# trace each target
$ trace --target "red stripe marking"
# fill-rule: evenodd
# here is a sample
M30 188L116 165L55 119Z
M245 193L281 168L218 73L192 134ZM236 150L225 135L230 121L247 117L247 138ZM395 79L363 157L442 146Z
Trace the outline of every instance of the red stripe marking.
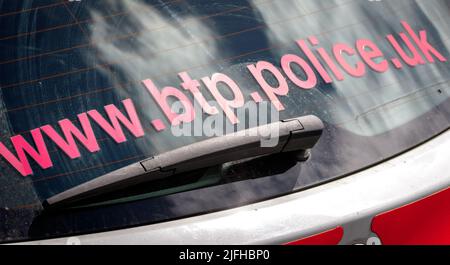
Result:
M376 233L380 238L383 244L394 245L450 245L450 187L444 190L433 194L417 201L387 212L379 214L373 219L372 226L372 231Z
M344 231L342 227L338 226L338 227L325 231L321 233L309 236L305 238L301 238L301 239L286 243L283 245L337 245L341 240L343 236Z

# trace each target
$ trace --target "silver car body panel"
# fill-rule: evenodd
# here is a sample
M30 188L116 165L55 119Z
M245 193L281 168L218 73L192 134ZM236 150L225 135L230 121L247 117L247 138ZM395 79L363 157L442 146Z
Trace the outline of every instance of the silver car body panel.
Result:
M380 243L376 236L370 231L371 218L379 213L407 204L450 186L450 130L446 132L417 147L392 159L355 174L303 191L261 202L228 210L162 223L112 231L64 238L25 242L25 244L199 244L281 244L340 226L344 227L344 236L339 244Z

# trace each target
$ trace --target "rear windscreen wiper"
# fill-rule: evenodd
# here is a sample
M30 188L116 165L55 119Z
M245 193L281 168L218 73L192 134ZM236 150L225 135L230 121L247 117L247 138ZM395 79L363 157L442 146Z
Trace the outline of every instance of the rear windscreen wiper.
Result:
M298 155L299 160L306 160L309 154L309 150L314 146L320 137L324 126L321 120L315 116L311 115L281 121L248 129L218 137L212 138L175 149L167 152L132 164L101 176L48 198L43 204L45 208L69 205L87 199L130 187L135 185L168 177L181 173L233 161L261 156L272 155L277 153L294 152ZM272 137L277 139L268 139Z

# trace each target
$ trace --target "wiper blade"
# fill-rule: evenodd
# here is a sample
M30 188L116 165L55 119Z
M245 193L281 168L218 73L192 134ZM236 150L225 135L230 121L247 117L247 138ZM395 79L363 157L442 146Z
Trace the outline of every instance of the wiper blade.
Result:
M248 129L218 137L212 138L185 146L132 164L101 176L48 198L43 204L45 208L65 206L87 199L123 189L142 183L169 177L181 173L237 160L280 153L297 151L301 155L300 159L305 157L321 136L324 126L321 120L315 116L311 115L281 121ZM273 146L263 147L261 143L269 140L267 136L277 135L277 141Z

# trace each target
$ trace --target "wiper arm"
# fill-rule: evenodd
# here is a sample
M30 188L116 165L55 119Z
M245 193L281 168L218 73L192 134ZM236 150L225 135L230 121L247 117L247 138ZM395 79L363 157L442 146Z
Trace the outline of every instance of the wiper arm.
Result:
M315 116L310 115L281 121L274 123L257 127L218 137L212 138L185 146L135 163L101 176L53 196L44 201L44 207L57 207L67 205L97 196L102 195L142 183L169 177L175 174L238 160L255 157L269 155L278 153L298 151L301 159L308 155L309 151L316 143L320 137L324 126L321 120ZM278 135L278 142L272 147L262 147L261 143L268 140L267 136L274 135Z

